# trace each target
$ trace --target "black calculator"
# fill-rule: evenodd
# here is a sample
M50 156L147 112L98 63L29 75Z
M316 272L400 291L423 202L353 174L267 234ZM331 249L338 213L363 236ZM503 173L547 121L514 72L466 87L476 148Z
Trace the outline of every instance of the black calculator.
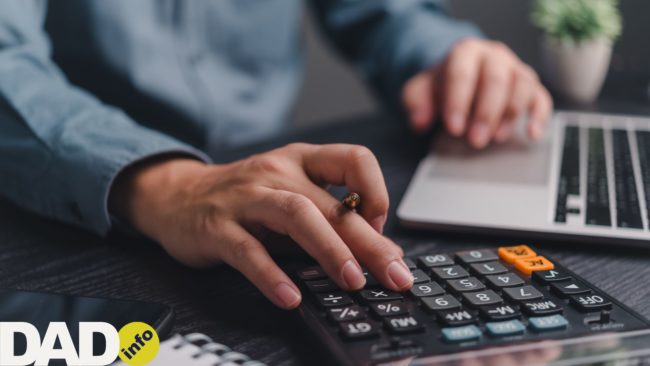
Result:
M437 355L451 355L468 351L531 343L547 340L566 340L593 335L649 329L650 323L645 319L583 279L527 246L517 246L471 250L454 253L433 253L405 259L414 277L414 286L406 292L398 293L385 289L366 271L367 282L364 289L353 293L341 291L317 265L297 270L296 277L305 293L305 299L297 311L300 317L332 356L337 364L345 365L408 364Z

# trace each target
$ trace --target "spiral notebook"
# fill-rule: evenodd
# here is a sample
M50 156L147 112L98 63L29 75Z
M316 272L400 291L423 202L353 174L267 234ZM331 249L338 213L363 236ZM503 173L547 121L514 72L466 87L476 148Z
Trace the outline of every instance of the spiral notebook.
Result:
M235 352L225 345L214 342L210 337L200 333L193 333L184 336L177 334L161 343L158 354L154 360L146 366L176 366L180 365L187 366L266 366L262 363L251 359L247 356L241 353ZM112 366L129 366L121 362L117 362Z

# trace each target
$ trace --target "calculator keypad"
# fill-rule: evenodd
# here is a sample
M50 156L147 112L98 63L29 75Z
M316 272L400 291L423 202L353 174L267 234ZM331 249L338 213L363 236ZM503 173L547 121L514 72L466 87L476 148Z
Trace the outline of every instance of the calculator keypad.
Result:
M318 266L306 267L296 273L301 285L313 299L314 311L322 313L333 336L339 338L343 347L365 347L370 354L373 350L397 348L396 354L409 353L436 354L443 350L447 352L489 344L497 346L520 341L566 338L598 332L600 328L608 329L609 324L637 321L634 325L638 327L643 323L615 303L608 296L525 245L510 247L472 250L455 253L432 253L404 259L415 279L413 287L403 294L385 289L366 271L367 287L355 293L342 292Z

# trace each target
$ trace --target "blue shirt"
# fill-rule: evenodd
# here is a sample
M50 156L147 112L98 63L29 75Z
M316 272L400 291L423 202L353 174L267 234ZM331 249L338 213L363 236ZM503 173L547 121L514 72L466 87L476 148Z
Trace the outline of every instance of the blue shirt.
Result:
M298 0L74 0L56 1L34 0L1 0L0 5L0 193L22 207L105 235L112 225L106 202L113 180L126 166L155 155L176 152L189 154L208 161L218 148L252 142L277 134L285 128L290 108L300 85L302 68L301 25L304 4ZM353 64L386 102L396 105L404 80L441 60L457 40L479 33L473 26L447 18L440 0L315 0L310 3L322 27L337 49Z

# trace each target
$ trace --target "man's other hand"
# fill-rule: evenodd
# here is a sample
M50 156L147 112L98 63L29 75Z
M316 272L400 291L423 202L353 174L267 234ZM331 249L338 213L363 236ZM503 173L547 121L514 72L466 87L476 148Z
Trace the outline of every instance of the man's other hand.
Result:
M533 69L524 63L506 46L499 42L468 38L457 43L443 62L431 69L420 73L408 80L403 89L402 94L404 106L409 116L412 129L417 132L426 131L437 117L441 117L448 132L455 136L465 136L470 144L476 148L485 148L491 141L502 142L509 139L519 118L528 113L527 135L533 140L541 137L552 110L552 100Z

